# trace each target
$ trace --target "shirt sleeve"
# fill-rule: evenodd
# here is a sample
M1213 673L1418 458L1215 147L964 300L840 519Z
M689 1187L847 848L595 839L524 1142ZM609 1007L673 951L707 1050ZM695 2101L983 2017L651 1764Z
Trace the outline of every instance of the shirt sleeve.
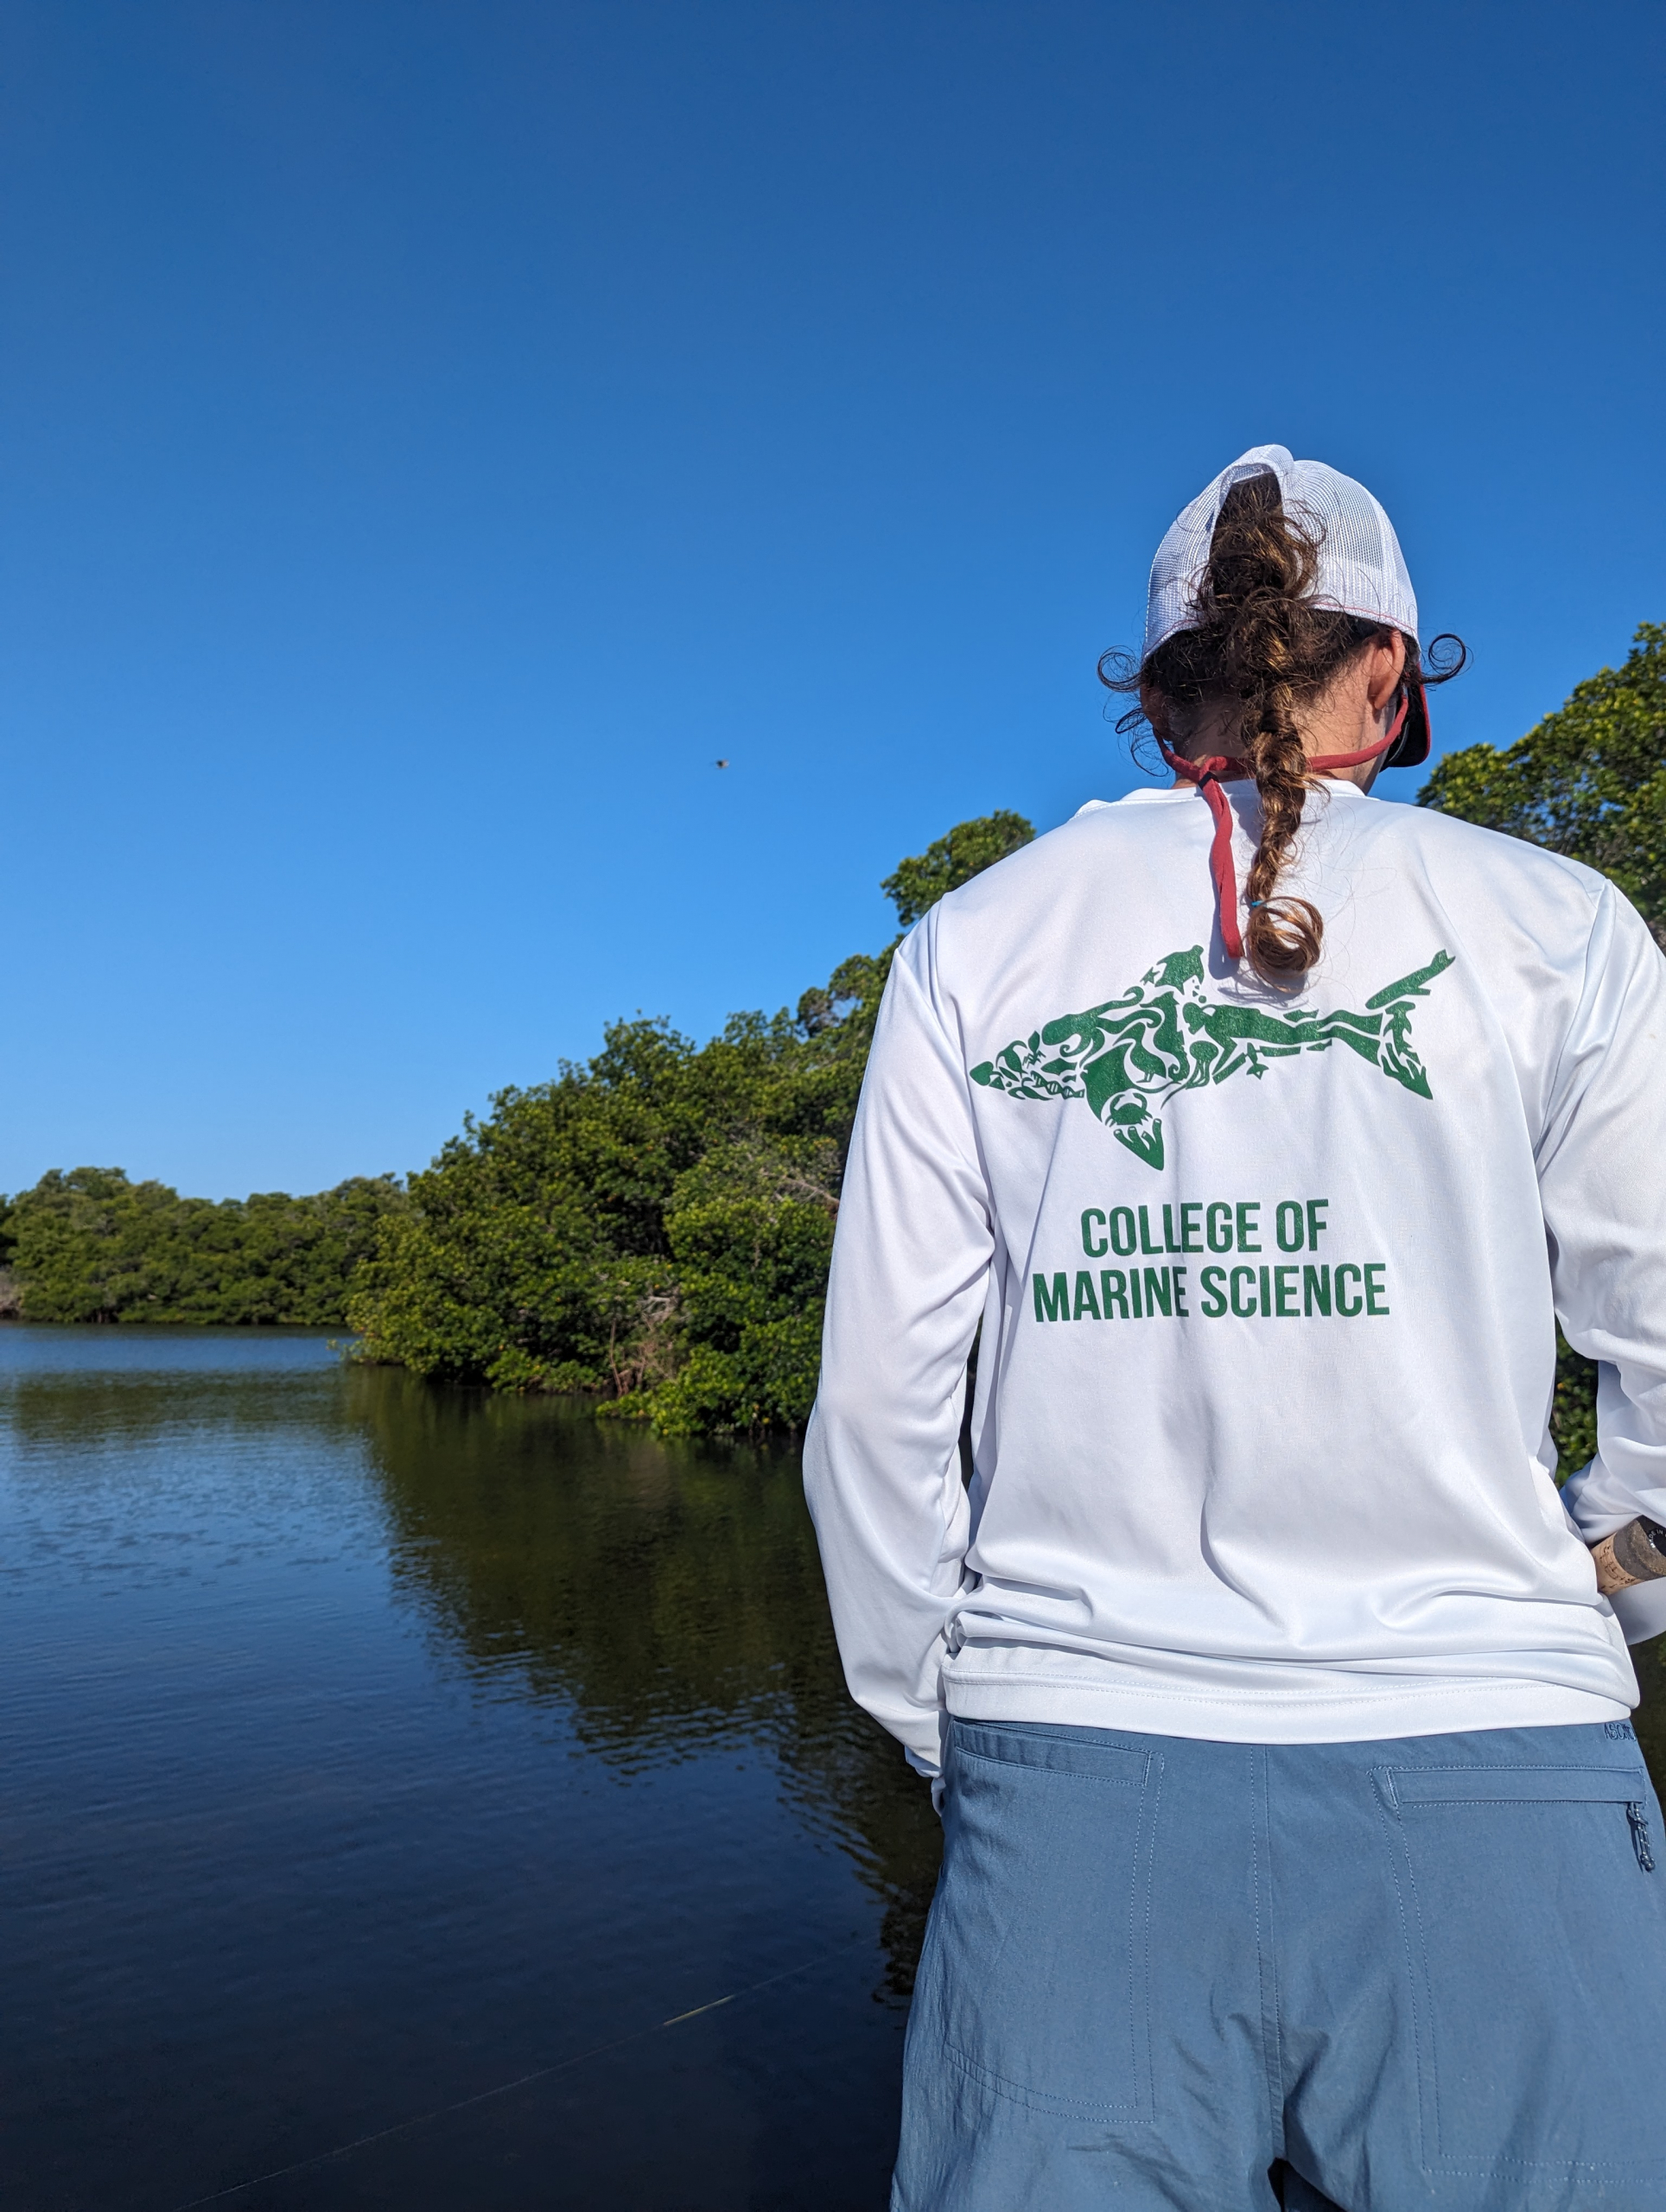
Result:
M957 1447L968 1362L994 1249L991 1207L976 1143L965 1071L934 1000L929 967L935 915L922 922L895 957L881 1009L851 1141L830 1274L820 1384L804 1446L804 1477L847 1681L853 1698L905 1745L911 1764L929 1775L939 1769L941 1697L938 1678L947 1618L962 1587L970 1519Z
M1641 1515L1666 1522L1666 963L1635 909L1610 885L1599 894L1580 1004L1567 1039L1538 1160L1558 1319L1571 1346L1599 1363L1597 1457L1562 1490L1563 1502L1582 1538L1590 1544ZM1629 1643L1637 1643L1666 1630L1666 1580L1618 1593L1611 1600Z

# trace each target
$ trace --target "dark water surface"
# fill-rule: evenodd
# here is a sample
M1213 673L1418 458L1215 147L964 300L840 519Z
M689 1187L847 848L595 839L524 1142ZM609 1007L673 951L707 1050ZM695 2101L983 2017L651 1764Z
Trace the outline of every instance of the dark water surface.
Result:
M881 2208L893 2148L905 1997L938 1846L925 1789L843 1694L793 1456L671 1450L565 1405L429 1389L394 1371L346 1370L316 1335L0 1328L0 2201L10 2212L167 2212L208 2198L232 2208L588 2209Z
M322 1338L302 1333L43 1330L0 1327L0 2202L7 2212L175 2212L184 2207L691 2212L881 2207L893 2142L903 2008L938 1842L923 1788L843 1695L793 1456L671 1449L595 1422L586 1408L428 1389L394 1371L343 1370ZM1666 1772L1666 1687L1654 1646L1638 1654L1644 1737L1657 1777Z

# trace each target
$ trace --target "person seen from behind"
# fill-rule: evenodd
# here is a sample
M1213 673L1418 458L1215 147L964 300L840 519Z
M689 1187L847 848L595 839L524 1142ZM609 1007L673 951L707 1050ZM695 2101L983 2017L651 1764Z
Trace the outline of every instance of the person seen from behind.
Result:
M1184 510L1156 555L1141 663L1101 672L1137 698L1174 781L1080 813L934 906L895 956L849 1152L805 1471L849 1688L933 1782L945 1849L908 2031L894 2212L1540 2211L1666 2208L1666 1877L1659 1811L1628 1716L1638 1694L1627 1647L1666 1626L1666 964L1627 899L1588 868L1454 819L1370 796L1377 770L1428 757L1429 686L1456 669L1430 649L1389 518L1361 485L1273 445L1245 454ZM1598 1457L1559 1490L1549 1429L1558 1326L1601 1368ZM956 1449L976 1342L970 1481Z

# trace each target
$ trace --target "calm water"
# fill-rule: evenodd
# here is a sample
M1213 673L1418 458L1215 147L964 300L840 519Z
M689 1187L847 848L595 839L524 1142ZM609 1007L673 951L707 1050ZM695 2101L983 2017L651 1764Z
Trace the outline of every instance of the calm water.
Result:
M936 1822L893 1748L844 1700L792 1457L668 1450L567 1407L427 1389L393 1372L344 1370L317 1336L0 1329L0 1662L6 1786L0 1805L0 2199L10 2212L178 2212L181 2207L692 2212L883 2206L906 1991L937 1855ZM1639 1654L1645 1742L1665 1775L1666 1688L1657 1646Z
M905 1998L938 1845L929 1805L888 1742L844 1700L792 1457L671 1451L567 1407L427 1389L393 1372L344 1370L317 1336L0 1329L0 1688L7 1783L0 1805L0 2201L12 2212L166 2212L207 2199L232 2208L607 2208L608 2212L882 2206L893 2133Z

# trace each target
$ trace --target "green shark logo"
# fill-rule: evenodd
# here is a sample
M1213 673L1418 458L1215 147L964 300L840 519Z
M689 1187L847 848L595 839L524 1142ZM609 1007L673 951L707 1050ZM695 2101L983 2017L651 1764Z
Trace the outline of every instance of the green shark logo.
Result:
M1428 1076L1409 1040L1414 1001L1428 995L1427 985L1454 963L1454 956L1442 950L1424 967L1372 995L1364 1013L1274 1012L1210 999L1204 989L1202 947L1168 955L1124 995L1081 1013L1060 1016L969 1071L973 1082L1025 1099L1083 1098L1118 1142L1160 1172L1165 1165L1163 1130L1157 1109L1178 1092L1222 1083L1243 1071L1259 1079L1274 1060L1344 1045L1419 1097L1431 1097Z

